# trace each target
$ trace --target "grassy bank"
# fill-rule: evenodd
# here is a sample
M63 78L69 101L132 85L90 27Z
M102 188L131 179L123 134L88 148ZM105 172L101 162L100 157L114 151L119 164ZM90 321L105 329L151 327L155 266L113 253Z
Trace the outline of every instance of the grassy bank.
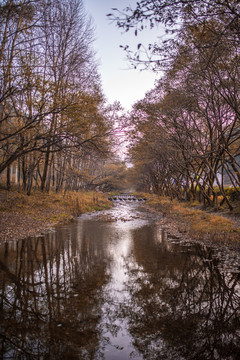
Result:
M23 193L2 191L0 194L1 198L0 205L0 211L10 211L22 214L23 215L31 215L34 219L44 221L58 222L67 221L74 217L84 213L110 208L111 204L103 194L94 192L68 192L65 194L60 194L52 193L46 194L38 192L39 193L33 193L30 197Z
M1 190L0 193L0 239L5 241L9 239L23 237L36 234L43 231L56 224L69 222L75 217L85 213L106 209L111 207L111 203L104 194L93 192L68 192L65 194L59 194L53 193L45 194L38 192L28 196L26 194L15 191L9 192Z
M195 239L214 241L220 241L225 243L234 242L240 242L240 229L236 222L225 216L221 216L221 214L212 213L202 210L196 209L193 203L180 203L176 200L171 200L166 197L161 197L154 195L144 194L148 199L147 204L152 208L162 213L166 217L174 221L178 225L178 230L182 233L188 233L189 236Z

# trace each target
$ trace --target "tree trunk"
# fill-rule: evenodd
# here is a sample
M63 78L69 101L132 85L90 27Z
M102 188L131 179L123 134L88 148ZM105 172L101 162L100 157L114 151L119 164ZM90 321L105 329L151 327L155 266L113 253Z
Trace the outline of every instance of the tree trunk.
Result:
M10 166L8 166L7 169L7 173L6 186L8 191L9 191L11 186L10 173Z
M48 147L47 150L45 158L44 168L42 177L41 182L41 191L43 192L45 189L46 180L48 171L49 163L50 151L50 147Z

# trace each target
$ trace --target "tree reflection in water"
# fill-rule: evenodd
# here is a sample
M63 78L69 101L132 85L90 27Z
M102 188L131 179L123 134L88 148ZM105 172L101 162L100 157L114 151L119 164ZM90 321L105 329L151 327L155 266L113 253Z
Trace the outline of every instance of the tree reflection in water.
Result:
M102 289L108 278L106 256L104 249L101 243L101 234L98 230L99 241L92 241L89 234L85 236L84 232L79 236L77 227L70 230L63 228L56 238L56 233L34 239L28 239L4 244L0 249L1 303L1 352L5 358L18 359L40 359L95 359L96 352L101 353L99 340L101 335L98 325L101 318L101 309Z
M59 228L56 232L41 237L0 244L0 307L0 350L3 359L124 359L193 360L214 359L234 360L240 358L240 279L239 272L233 272L222 269L223 263L215 250L195 244L184 246L167 239L166 234L151 220L153 216L146 213L139 214L136 207L127 205L122 209L120 205L108 213L120 218L124 216L124 220L105 222L89 217L81 218L78 223Z
M126 260L126 265L129 275L128 288L131 295L131 302L122 308L123 314L129 318L129 330L134 340L134 344L147 359L240 359L240 278L239 273L219 272L219 260L213 256L213 250L199 245L191 245L184 247L169 243L162 233L156 239L154 246L149 246L149 241L153 236L152 229L146 227L142 229L138 229L133 232L134 250L134 255Z

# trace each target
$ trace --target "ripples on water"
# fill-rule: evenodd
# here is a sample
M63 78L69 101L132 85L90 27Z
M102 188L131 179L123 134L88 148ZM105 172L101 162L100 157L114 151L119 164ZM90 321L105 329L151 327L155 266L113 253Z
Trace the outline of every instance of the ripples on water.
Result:
M74 224L58 227L56 231L45 236L0 244L0 292L1 296L0 331L0 353L3 359L158 359L170 360L193 359L240 359L240 290L239 257L237 253L225 252L196 244L187 243L181 244L180 240L170 238L157 224L157 217L140 208L135 204L118 204L112 210L92 215L84 215Z

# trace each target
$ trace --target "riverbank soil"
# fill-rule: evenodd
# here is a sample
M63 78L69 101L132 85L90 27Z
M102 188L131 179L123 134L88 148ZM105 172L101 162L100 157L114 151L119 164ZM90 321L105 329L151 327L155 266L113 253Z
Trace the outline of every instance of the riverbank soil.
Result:
M217 213L209 210L207 211L198 209L194 203L180 203L176 200L172 200L166 197L160 197L155 195L145 196L148 197L147 205L152 211L156 211L162 214L161 224L171 233L177 236L190 238L194 240L201 241L213 244L217 242L228 246L232 246L240 248L240 216L236 214L234 216L227 212L221 213L222 212Z
M46 232L56 224L68 222L81 214L104 209L110 208L111 204L105 195L97 192L68 192L64 194L60 194L52 193L46 194L38 192L28 196L26 194L13 191L0 190L0 241L4 241L22 238Z

